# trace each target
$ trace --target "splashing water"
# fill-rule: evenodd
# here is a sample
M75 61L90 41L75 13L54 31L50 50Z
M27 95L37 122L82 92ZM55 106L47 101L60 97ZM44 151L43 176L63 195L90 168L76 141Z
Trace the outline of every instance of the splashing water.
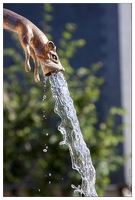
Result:
M95 189L95 181L96 173L91 161L90 152L85 143L81 132L75 109L73 103L72 99L71 99L66 80L61 72L59 72L52 74L49 78L50 83L53 96L56 102L55 101L55 106L54 110L56 114L58 114L61 118L61 123L58 128L58 130L62 133L63 137L63 141L59 144L62 145L68 145L72 163L72 168L76 170L80 173L82 180L82 185L77 187L73 185L70 186L75 189L74 192L83 194L85 196L89 196L93 197L98 196Z

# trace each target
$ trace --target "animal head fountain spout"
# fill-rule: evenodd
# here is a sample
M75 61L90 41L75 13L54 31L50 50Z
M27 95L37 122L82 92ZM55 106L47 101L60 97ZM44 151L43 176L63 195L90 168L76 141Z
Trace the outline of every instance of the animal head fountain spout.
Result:
M58 56L56 52L56 47L52 41L48 41L46 45L45 46L45 54L43 59L41 58L39 59L41 64L42 71L44 76L49 76L53 73L52 72L62 71L66 71L65 70L61 64L61 63Z
M61 71L65 71L61 64L57 54L56 51L56 47L52 41L48 41L48 39L44 33L39 29L31 22L29 20L18 14L6 9L4 9L3 16L3 25L4 29L7 29L18 34L19 40L24 50L25 54L25 71L28 72L31 70L30 61L30 56L31 56L34 62L34 78L36 82L40 81L39 72L39 68L41 64L42 71L44 76L49 76L53 73L51 72Z

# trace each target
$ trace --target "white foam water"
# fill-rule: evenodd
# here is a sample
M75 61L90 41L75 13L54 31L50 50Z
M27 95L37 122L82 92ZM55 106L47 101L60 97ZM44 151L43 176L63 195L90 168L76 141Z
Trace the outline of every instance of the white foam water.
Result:
M80 173L82 180L82 184L77 187L72 184L71 187L74 188L74 192L82 194L87 197L93 197L98 196L96 192L95 187L96 173L94 167L93 167L89 149L87 147L85 142L84 141L80 128L79 123L73 103L73 100L71 99L67 84L67 83L62 72L56 72L58 73L53 73L49 78L49 79L51 86L52 93L55 100L55 107L54 109L55 113L59 115L61 119L61 122L58 128L58 130L62 133L63 137L63 141L59 144L61 145L66 144L69 148L69 150L71 158L72 164L72 168L76 170Z

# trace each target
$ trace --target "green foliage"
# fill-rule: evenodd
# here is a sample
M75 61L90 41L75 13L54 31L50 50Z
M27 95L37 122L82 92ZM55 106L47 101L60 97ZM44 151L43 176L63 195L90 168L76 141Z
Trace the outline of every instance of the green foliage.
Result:
M71 168L71 163L68 148L65 146L60 146L59 143L62 139L61 133L57 131L57 126L60 122L59 118L54 112L54 100L52 97L50 86L49 84L44 88L43 78L41 74L41 80L37 85L33 78L33 70L27 74L24 69L24 56L19 54L16 50L12 48L4 49L4 58L11 57L13 64L9 67L4 66L4 185L12 186L12 187L17 193L20 189L24 188L27 196L74 196L71 186L72 183L76 185L81 184L80 175ZM123 161L123 158L118 155L115 148L119 143L123 141L122 134L123 125L115 126L115 119L116 115L123 116L123 109L114 107L110 108L104 122L99 123L96 108L96 103L100 97L100 87L104 82L103 78L95 76L97 72L101 67L101 63L94 63L90 68L82 67L75 71L71 66L69 61L74 55L77 50L85 45L85 41L82 39L72 39L72 35L77 28L75 24L71 23L67 23L61 35L59 42L59 47L57 51L63 66L67 70L64 74L66 78L71 96L73 99L84 138L91 153L92 161L97 173L96 184L97 192L99 196L103 196L105 186L110 183L109 173L116 170ZM52 39L50 32L52 29L48 24L53 18L52 14L53 8L50 4L45 4L44 7L45 12L44 17L47 36ZM15 195L19 197L19 193Z

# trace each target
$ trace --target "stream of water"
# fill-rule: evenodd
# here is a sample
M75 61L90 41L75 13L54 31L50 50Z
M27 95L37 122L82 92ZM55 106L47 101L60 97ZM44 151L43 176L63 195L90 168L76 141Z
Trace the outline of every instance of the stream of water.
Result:
M72 99L71 99L66 80L65 81L64 75L60 72L52 74L49 78L49 79L51 86L52 93L55 100L55 105L54 112L60 116L61 120L61 122L59 126L58 125L58 130L62 133L63 137L63 141L59 144L62 145L66 145L69 147L70 157L71 155L72 168L76 170L80 173L82 180L82 184L77 187L73 185L70 187L74 188L74 192L80 193L82 196L82 194L87 197L93 197L98 196L95 189L96 172L92 164L92 161L90 156L90 152L85 143L81 132L78 120Z

